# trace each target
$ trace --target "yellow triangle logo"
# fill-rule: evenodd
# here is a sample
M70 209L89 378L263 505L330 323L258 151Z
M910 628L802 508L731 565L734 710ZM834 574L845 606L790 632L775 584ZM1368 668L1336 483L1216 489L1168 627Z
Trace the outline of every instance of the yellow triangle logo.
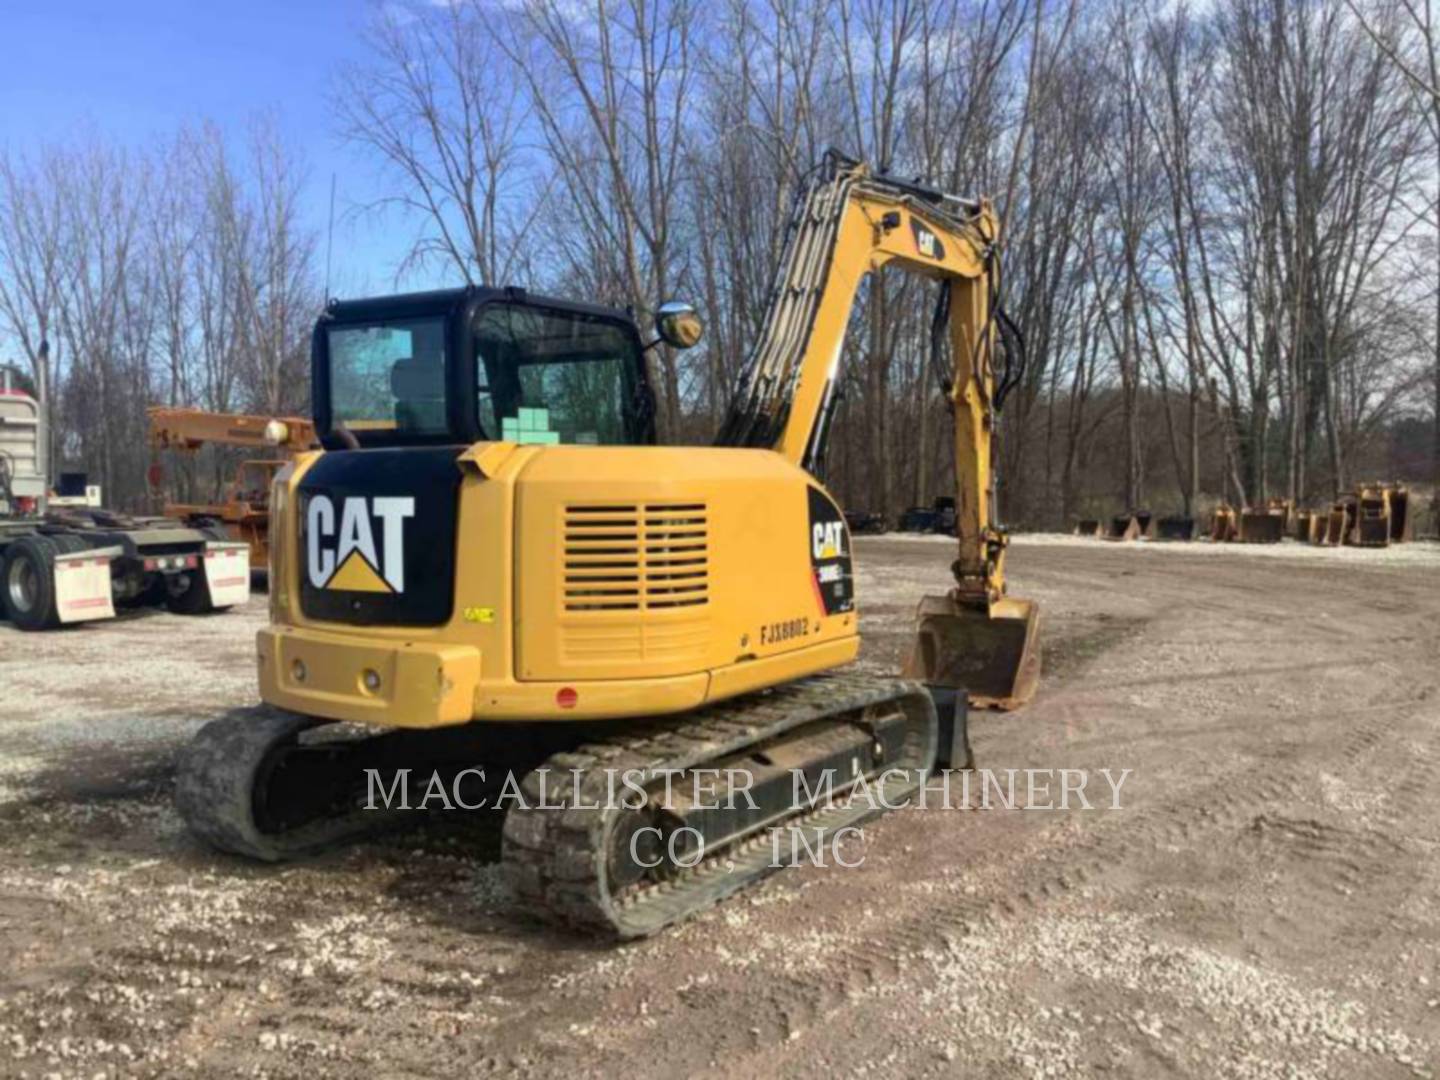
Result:
M390 593L394 590L379 576L357 549L351 553L326 585L327 589L379 593Z

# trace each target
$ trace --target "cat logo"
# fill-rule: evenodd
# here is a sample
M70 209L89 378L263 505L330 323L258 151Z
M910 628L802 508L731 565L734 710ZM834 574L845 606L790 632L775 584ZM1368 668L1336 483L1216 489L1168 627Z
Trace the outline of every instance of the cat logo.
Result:
M852 566L848 546L848 536L843 516L833 502L817 487L808 487L808 503L811 547L810 556L812 585L819 612L824 617L850 612L854 609Z
M404 592L404 522L415 515L414 497L346 497L341 502L338 520L334 501L325 494L313 494L308 501L305 522L307 577L313 588L355 592L400 594Z
M835 520L826 522L816 522L812 528L812 555L815 561L833 559L844 555L844 521Z
M912 217L911 222L912 233L918 253L927 258L938 260L944 260L946 256L945 246L936 234Z

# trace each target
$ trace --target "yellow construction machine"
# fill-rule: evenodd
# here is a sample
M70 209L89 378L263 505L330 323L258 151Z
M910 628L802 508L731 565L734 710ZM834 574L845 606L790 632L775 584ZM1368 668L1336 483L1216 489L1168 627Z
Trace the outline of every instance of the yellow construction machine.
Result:
M223 527L231 539L249 545L252 569L263 572L269 563L269 493L277 474L296 453L310 448L317 438L313 422L307 418L220 413L184 407L152 406L148 410L150 448L157 454L167 451L194 454L207 444L267 451L272 456L241 461L221 503L165 503L163 514L193 525L214 525ZM164 482L164 468L156 459L148 476L152 488L159 489Z
M909 797L939 758L963 767L963 711L944 717L958 688L978 704L1017 707L1033 694L1039 670L1035 606L1005 593L1006 534L995 522L990 449L1000 400L1019 375L1022 345L998 306L998 221L989 204L946 195L832 154L810 175L794 208L768 314L713 447L656 446L643 340L625 312L507 289L472 288L331 304L313 333L312 398L322 449L302 454L278 476L272 496L271 622L257 637L261 705L209 723L181 757L176 798L189 827L216 847L269 861L319 849L389 817L363 807L383 769L422 758L484 770L486 785L523 774L505 809L503 860L519 904L533 913L621 937L646 935L722 898L775 868L774 848L858 822ZM937 282L932 351L954 405L958 553L949 590L924 599L904 679L840 671L860 650L850 539L842 511L818 479L840 380L843 340L858 287L867 274L887 266ZM658 338L678 349L696 344L701 330L693 310L673 303L658 309ZM808 791L828 769L841 779L827 794L872 784L874 799L826 800ZM704 777L706 800L687 781Z

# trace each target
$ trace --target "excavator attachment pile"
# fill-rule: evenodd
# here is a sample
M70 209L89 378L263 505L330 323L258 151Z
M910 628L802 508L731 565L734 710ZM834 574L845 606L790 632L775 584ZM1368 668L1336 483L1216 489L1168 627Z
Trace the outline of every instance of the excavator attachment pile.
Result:
M1400 485L1372 483L1360 485L1354 492L1343 495L1327 509L1300 512L1295 515L1294 535L1297 540L1321 546L1339 546L1382 547L1413 540L1413 507L1408 489Z
M1212 514L1207 534L1212 543L1276 544L1288 537L1311 545L1381 547L1413 539L1413 515L1408 490L1401 485L1363 484L1353 493L1342 496L1329 509L1297 511L1289 498L1269 498L1264 505L1239 509L1221 503ZM1075 535L1122 541L1141 539L1168 540L1191 540L1196 534L1195 520L1177 515L1153 519L1146 511L1117 515L1104 524L1093 520L1082 520L1075 526Z
M1158 517L1148 510L1140 510L1117 515L1103 522L1093 519L1080 519L1074 530L1074 535L1123 542L1143 540L1186 541L1194 539L1196 527L1195 519L1182 515L1170 515Z
M1189 541L1195 539L1196 523L1193 518L1181 514L1157 516L1145 509L1117 515L1103 522L1095 519L1081 519L1073 530L1074 535L1120 542L1145 540L1172 541Z

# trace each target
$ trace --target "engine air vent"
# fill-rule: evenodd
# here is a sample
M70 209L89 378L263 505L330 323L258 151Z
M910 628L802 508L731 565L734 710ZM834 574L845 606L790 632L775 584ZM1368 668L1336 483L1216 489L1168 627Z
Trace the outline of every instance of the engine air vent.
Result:
M623 505L573 504L564 509L564 607L567 612L600 611L656 611L705 605L709 600L708 514L704 503L648 503Z

